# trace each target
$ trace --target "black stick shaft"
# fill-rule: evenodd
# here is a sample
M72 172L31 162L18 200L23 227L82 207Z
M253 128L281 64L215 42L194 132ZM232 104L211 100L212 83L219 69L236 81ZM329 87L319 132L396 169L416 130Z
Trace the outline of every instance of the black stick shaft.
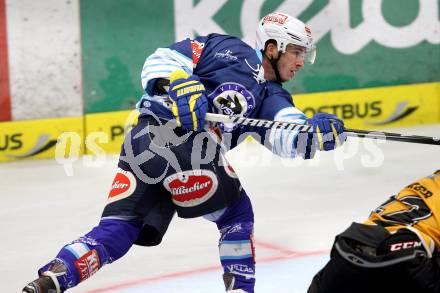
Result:
M378 139L403 142L414 143L434 145L440 145L440 138L423 136L415 135L404 135L396 133L373 131L359 130L346 128L345 131L348 136L366 138Z
M275 121L261 119L249 118L210 113L206 113L205 119L209 121L216 122L228 123L258 127L267 128L280 128L293 131L308 132L312 130L312 126L305 124L306 125L289 122ZM347 136L364 138L377 139L423 144L436 145L440 145L440 138L414 135L404 135L396 133L361 130L345 128L345 132Z

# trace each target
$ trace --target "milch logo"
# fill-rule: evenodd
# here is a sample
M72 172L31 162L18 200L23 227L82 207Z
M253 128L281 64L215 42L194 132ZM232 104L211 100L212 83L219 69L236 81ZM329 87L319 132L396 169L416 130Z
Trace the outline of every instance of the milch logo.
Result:
M36 143L25 152L21 154L14 155L10 154L3 155L8 158L19 159L35 156L48 150L54 147L57 143L57 139L50 139L50 134L41 134L37 139ZM22 149L24 145L23 140L23 133L15 133L17 134L7 135L6 134L4 144L0 145L0 151L9 151Z
M378 122L376 117L379 117L384 113L382 101L374 101L372 102L357 103L351 104L347 103L343 104L323 105L317 108L309 107L302 109L305 114L310 117L319 112L324 112L334 114L344 120L354 119L359 118L364 119L368 119L365 123L368 125L383 125L402 120L416 111L420 107L416 106L409 106L407 101L397 103L390 115Z
M369 102L350 104L350 103L327 105L323 105L317 108L308 107L303 109L304 114L310 117L319 112L324 112L334 114L343 119L364 118L370 118L380 116L382 113L381 101L372 101L374 102Z
M372 125L383 125L401 120L408 116L414 112L419 108L418 106L408 107L408 103L409 102L405 101L397 104L394 110L389 117L381 121L373 122L366 122L367 124Z
M0 141L0 151L12 150L16 150L21 148L23 145L22 139L23 133L15 133L13 134L8 134L4 135Z

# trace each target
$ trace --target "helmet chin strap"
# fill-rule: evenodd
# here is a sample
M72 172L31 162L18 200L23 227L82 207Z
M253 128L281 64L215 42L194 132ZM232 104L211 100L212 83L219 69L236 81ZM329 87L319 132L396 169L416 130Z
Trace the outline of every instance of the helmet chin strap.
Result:
M281 56L281 51L279 51L278 58L269 57L264 51L264 56L267 58L271 65L273 69L276 76L276 82L280 84L282 83L282 82L278 68L278 62Z

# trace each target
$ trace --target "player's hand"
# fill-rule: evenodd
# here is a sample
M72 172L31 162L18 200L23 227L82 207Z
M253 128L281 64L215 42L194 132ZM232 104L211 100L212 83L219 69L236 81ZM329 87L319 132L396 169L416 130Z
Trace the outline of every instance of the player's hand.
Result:
M307 119L308 124L313 126L313 132L314 136L313 143L316 149L327 151L332 150L340 146L344 143L346 139L346 135L344 131L344 122L339 118L335 115L326 113L317 113L311 119Z
M179 126L187 130L191 130L198 131L203 129L204 125L204 117L208 110L208 102L204 85L200 82L198 77L194 75L190 76L182 70L176 70L171 74L170 79L169 96L173 102L171 110Z

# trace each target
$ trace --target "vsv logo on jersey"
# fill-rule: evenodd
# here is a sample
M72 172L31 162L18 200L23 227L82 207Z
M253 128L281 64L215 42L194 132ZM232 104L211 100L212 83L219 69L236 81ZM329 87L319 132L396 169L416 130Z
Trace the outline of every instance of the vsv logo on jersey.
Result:
M233 96L229 96L229 95L225 97L219 96L216 100L218 107L224 114L229 115L239 115L243 113L243 108L240 102L240 101L239 97L235 94Z
M232 115L236 116L247 117L250 112L255 108L255 99L251 92L246 89L243 85L236 83L231 82L227 82L220 85L207 97L212 100L214 106L216 107L217 113L232 116ZM228 132L233 130L236 126L232 124L220 124L220 128L224 131Z
M109 193L108 199L108 203L109 203L125 198L129 196L133 193L136 188L136 180L134 176L131 172L123 170L124 169L119 168L117 173L113 181L111 189Z
M216 176L212 171L199 169L200 170L191 170L180 172L169 176L163 181L164 186L172 195L172 199L175 204L182 207L193 207L203 203L210 199L217 189L218 185L218 181Z

